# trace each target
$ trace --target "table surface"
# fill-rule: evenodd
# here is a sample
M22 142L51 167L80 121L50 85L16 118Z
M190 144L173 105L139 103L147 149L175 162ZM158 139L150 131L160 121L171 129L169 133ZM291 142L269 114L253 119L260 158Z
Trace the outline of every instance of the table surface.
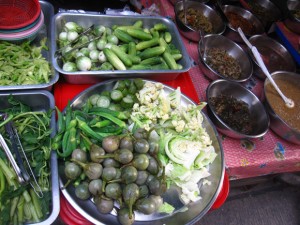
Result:
M282 139L273 132L270 129L267 134L261 139L242 140L232 139L221 134L227 172L231 180L236 179L249 178L278 173L300 171L300 146L289 143ZM197 94L200 101L206 101L205 91L211 80L205 77L198 66L198 52L197 48L198 44L188 40L182 36L182 40L190 56L194 61L194 66L189 70L189 74L194 85ZM160 10L160 15L168 17L174 21L174 13L173 6L170 1L162 0L144 0L142 4L146 7L150 7L154 3ZM244 84L245 86L251 90L261 99L263 85L263 81L253 76L249 81Z
M258 139L244 140L233 139L220 134L221 139L224 152L225 161L227 174L231 180L257 177L272 174L300 171L300 146L289 143L282 139L270 130L263 138ZM181 74L173 81L163 82L173 87L181 86L181 91L196 102L206 101L206 97L205 93L207 87L211 81L202 73L198 65L198 56L197 43L188 40L182 36L182 40L194 64L188 73ZM59 108L66 104L67 99L71 99L82 90L83 90L91 85L74 85L57 83L55 87L54 95ZM174 20L174 14L173 5L168 0L142 0L143 7L148 8L155 4L159 10L159 14ZM257 95L261 99L263 86L263 82L254 76L250 80L243 84Z

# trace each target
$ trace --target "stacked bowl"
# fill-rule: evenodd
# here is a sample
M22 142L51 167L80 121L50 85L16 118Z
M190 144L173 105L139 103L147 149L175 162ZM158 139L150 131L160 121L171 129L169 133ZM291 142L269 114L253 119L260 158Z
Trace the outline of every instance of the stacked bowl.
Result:
M11 0L0 0L0 12L1 10L0 19L0 40L16 42L20 42L28 40L33 40L36 36L42 27L44 23L44 16L40 4L38 0L21 0L17 1Z

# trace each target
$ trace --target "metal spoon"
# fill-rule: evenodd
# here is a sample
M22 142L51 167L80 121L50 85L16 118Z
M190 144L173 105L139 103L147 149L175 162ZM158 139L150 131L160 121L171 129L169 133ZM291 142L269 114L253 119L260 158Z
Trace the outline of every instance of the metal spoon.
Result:
M188 0L183 0L183 4L184 16L184 23L187 24L186 11L186 1Z
M201 28L199 31L200 40L199 43L200 49L203 49L202 56L203 60L206 61L206 47L204 41L204 32Z
M289 98L286 97L281 91L273 79L265 65L256 47L254 45L251 49L252 52L254 56L262 70L269 79L271 83L275 89L281 97L285 103L285 105L289 108L293 108L295 104L293 100Z

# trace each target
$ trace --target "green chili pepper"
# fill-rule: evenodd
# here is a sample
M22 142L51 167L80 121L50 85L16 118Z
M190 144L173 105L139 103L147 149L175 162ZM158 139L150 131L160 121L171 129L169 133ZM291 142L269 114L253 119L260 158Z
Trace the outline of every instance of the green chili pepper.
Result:
M76 128L73 127L66 131L63 137L62 146L62 152L58 151L57 152L60 158L65 158L71 155L73 151L74 150L75 150L77 145L76 138L76 132L77 132Z
M59 133L63 133L65 130L66 124L64 120L64 117L60 110L59 111L58 107L54 107L56 108L57 116L57 132Z
M70 122L72 118L72 109L70 103L70 102L69 100L66 108L65 126L66 128Z
M51 147L54 151L55 150L59 149L62 145L62 143L63 133L57 133L53 139L52 138L52 143Z

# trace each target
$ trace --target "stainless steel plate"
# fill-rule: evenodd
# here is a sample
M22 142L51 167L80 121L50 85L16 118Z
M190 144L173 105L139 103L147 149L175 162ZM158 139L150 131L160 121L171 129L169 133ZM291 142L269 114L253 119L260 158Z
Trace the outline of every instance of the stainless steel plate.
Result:
M206 214L206 212L210 209L218 195L222 187L224 174L224 163L223 150L218 135L214 126L207 116L203 112L204 120L203 125L208 133L213 143L217 156L213 163L210 166L209 171L211 175L208 179L211 183L211 185L205 185L199 184L200 192L202 199L196 202L187 205L187 210L184 211L184 206L179 199L178 194L178 189L175 187L171 187L163 196L164 200L174 206L175 210L173 214L156 213L151 215L136 214L135 225L149 225L170 224L172 225L193 224ZM62 192L70 204L85 218L95 224L104 224L115 225L119 224L116 216L116 212L114 211L110 214L102 214L98 212L92 200L83 201L75 197L75 189L70 184L67 188L62 190ZM80 109L89 97L104 90L111 90L115 84L117 80L109 80L111 81L102 82L87 89L78 95L72 100L71 104L73 108ZM63 172L64 163L59 161L59 171L61 188L67 181ZM195 104L192 100L182 94L181 105ZM175 89L164 85L165 92L168 93Z

